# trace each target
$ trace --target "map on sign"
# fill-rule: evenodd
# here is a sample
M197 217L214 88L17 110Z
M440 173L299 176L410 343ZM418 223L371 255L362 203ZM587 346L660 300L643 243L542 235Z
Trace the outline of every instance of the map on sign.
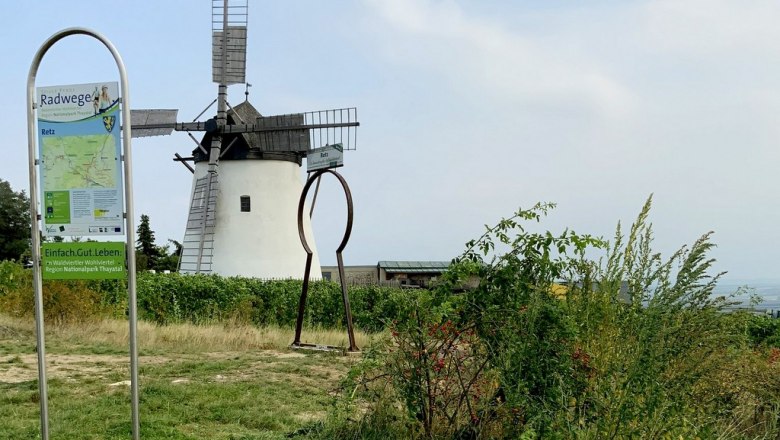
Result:
M87 84L41 87L36 90L37 100L39 147L43 234L48 236L124 235L124 210L120 131L118 88L117 83L93 83Z
M51 190L65 190L89 188L115 188L117 184L117 174L118 160L116 153L115 137L111 134L99 135L71 136L51 136L43 137L41 145L43 164L44 187Z

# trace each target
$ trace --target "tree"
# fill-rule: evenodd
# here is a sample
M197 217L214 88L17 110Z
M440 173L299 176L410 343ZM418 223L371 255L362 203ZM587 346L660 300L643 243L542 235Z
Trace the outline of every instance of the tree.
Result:
M157 261L160 256L160 250L155 244L155 240L154 231L151 229L149 216L142 214L139 225L137 229L136 249L137 257L137 270L152 269L156 267Z
M17 192L13 191L9 182L0 179L0 261L10 259L15 260L20 258L22 254L30 248L30 233L31 227L29 209L29 200L24 191Z
M159 257L156 266L152 268L159 271L166 271L175 272L177 271L182 251L182 244L175 240L169 239L167 245L158 248L159 252ZM173 247L173 252L171 252L171 247Z

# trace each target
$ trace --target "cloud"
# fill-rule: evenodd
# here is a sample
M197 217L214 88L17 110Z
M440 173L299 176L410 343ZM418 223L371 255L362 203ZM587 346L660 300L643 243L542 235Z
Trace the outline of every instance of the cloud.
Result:
M644 30L649 42L660 50L698 57L708 56L720 52L754 51L774 47L780 36L780 29L777 25L777 19L780 14L780 3L772 0L755 0L744 2L725 0L656 0L647 3L642 9L646 20Z
M596 233L610 233L616 218L630 218L647 194L656 193L654 216L659 227L659 248L672 249L705 230L718 230L724 267L746 276L768 271L766 261L776 261L777 249L757 245L778 220L777 205L777 174L770 171L780 152L773 144L780 130L774 120L780 105L780 58L778 53L780 4L761 0L749 3L721 0L597 2L584 6L539 7L539 2L525 2L520 6L441 0L370 1L361 35L371 49L369 60L380 65L389 84L381 108L394 110L388 120L404 120L397 128L405 135L404 141L377 139L376 145L415 158L403 166L413 172L404 178L422 187L447 188L419 202L410 199L404 203L422 218L493 219L518 205L540 200L557 201L565 224ZM447 229L465 234L467 220L459 220ZM761 215L752 215L757 205L762 208Z
M449 81L451 88L457 93L480 100L486 97L507 104L575 106L582 111L612 118L625 116L632 108L632 92L592 59L570 50L559 50L558 43L530 33L526 35L501 23L469 15L453 1L398 0L393 2L377 1L369 2L377 19L377 35L383 35L385 52L393 62L400 65L426 69Z

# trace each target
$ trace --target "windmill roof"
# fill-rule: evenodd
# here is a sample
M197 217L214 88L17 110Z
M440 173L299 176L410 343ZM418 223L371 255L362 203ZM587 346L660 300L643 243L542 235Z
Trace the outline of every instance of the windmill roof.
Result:
M228 124L238 124L245 123L250 124L255 122L257 118L262 116L258 110L247 100L247 101L242 102L228 110ZM240 135L249 147L261 144L260 143L260 133L241 133Z
M302 156L297 150L307 150L309 143L309 132L305 129L241 133L228 133L223 135L222 140L223 153L219 156L221 160L264 159L292 161L300 165ZM303 115L299 114L264 117L249 101L245 101L228 109L227 114L227 125L252 124L269 127L292 126L303 124ZM212 134L206 132L200 142L201 147L192 151L196 162L208 160L209 150L213 138Z

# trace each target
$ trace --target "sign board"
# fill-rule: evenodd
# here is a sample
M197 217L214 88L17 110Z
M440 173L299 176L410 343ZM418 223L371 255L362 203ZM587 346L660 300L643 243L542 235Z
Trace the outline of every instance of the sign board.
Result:
M122 175L118 84L114 82L42 87L36 89L38 107L37 111L43 231L44 236L124 235L124 219L123 182Z
M126 275L125 254L125 242L71 242L69 243L43 243L41 255L42 261L42 273L43 279L124 279Z
M311 150L307 155L307 171L310 172L324 169L342 167L343 165L343 146L339 143Z

